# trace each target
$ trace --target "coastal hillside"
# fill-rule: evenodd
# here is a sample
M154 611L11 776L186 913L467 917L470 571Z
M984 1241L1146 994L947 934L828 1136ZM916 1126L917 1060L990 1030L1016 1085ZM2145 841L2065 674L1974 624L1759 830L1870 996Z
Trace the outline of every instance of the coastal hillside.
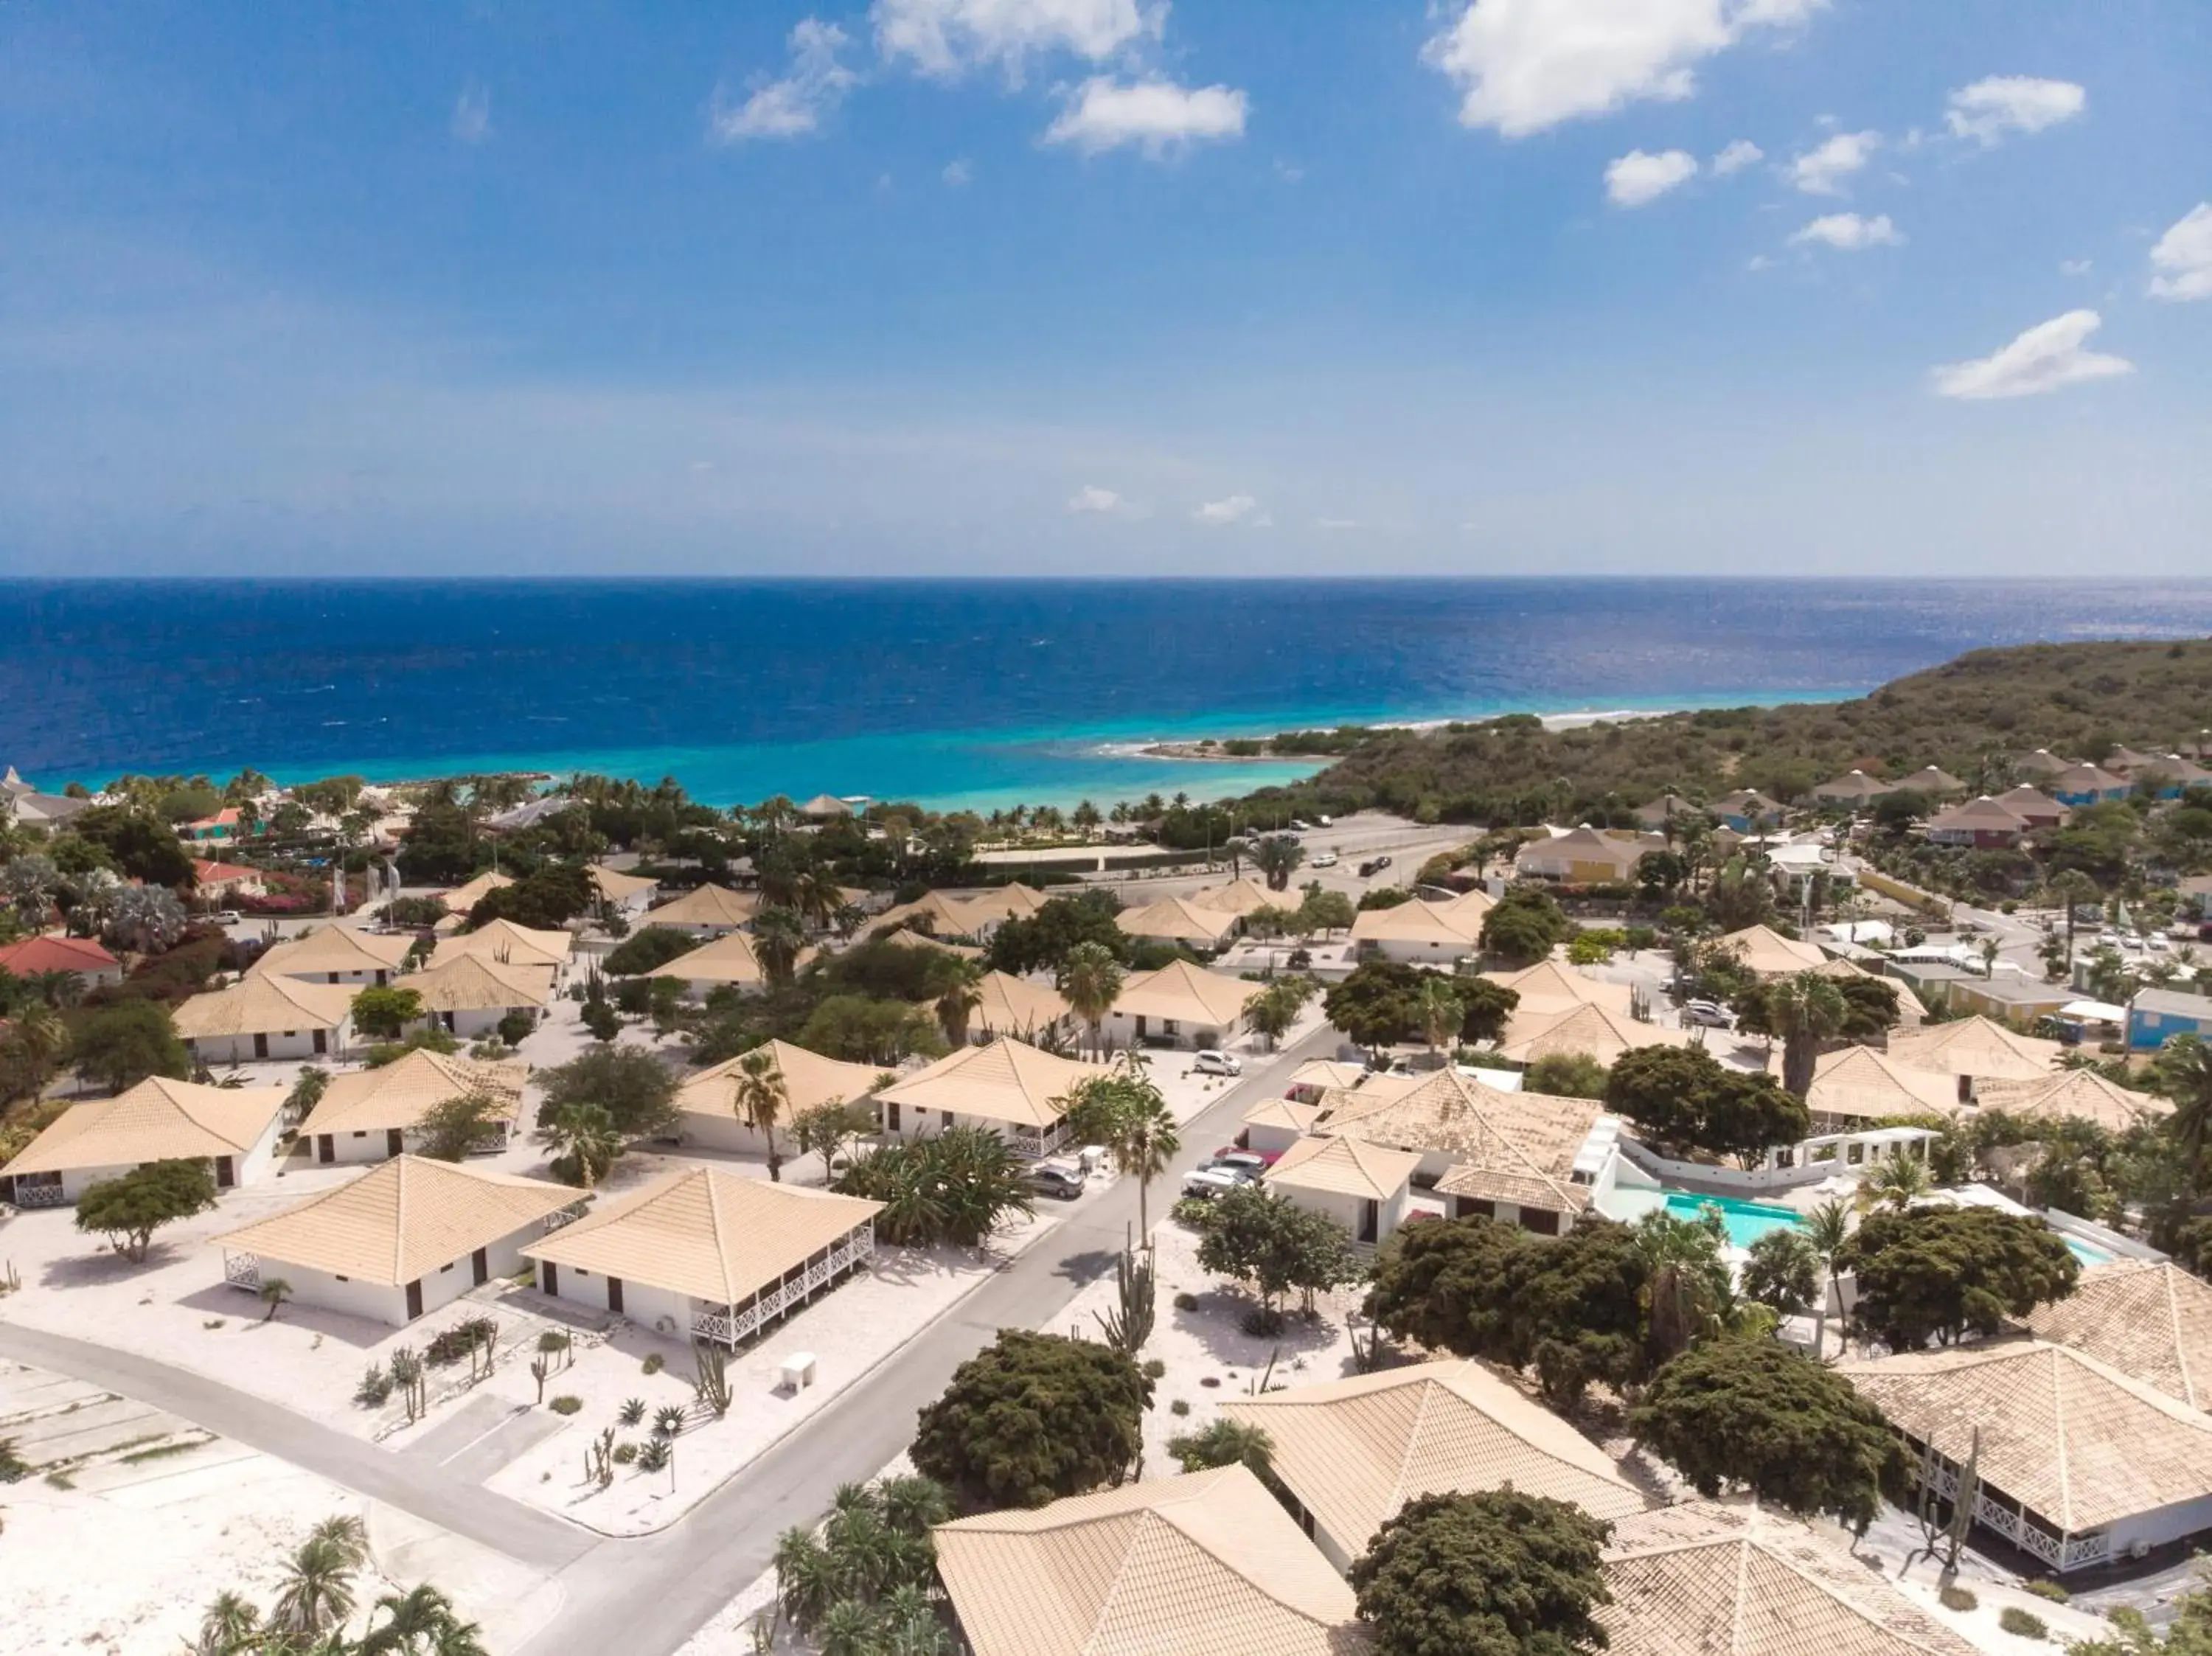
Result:
M1853 767L1896 777L1933 762L1981 789L2010 786L2007 756L2044 747L2070 758L2099 759L2121 745L2160 754L2197 745L2212 721L2212 638L2176 642L2093 642L1978 650L1850 701L1710 710L1556 731L1524 714L1426 731L1299 732L1275 739L1281 752L1340 749L1342 757L1305 783L1272 793L1321 811L1378 804L1458 820L1502 821L1569 803L1586 815L1633 806L1670 791L1689 797L1751 786L1788 802Z

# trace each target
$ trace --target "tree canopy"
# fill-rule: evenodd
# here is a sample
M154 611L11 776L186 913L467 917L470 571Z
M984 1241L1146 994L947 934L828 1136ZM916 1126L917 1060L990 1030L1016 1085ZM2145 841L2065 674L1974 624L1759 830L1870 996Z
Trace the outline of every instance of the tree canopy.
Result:
M1384 1524L1348 1573L1362 1619L1373 1627L1377 1656L1572 1656L1604 1648L1607 1639L1593 1612L1612 1600L1601 1575L1602 1548L1611 1528L1571 1503L1506 1489L1472 1494L1419 1495Z
M128 1173L88 1185L79 1197L74 1221L80 1232L104 1234L116 1251L135 1264L145 1260L155 1231L216 1206L214 1173L205 1161L172 1160L145 1164Z
M1901 1442L1878 1410L1837 1372L1769 1338L1721 1338L1692 1346L1660 1368L1629 1417L1638 1441L1676 1468L1704 1496L1716 1496L1726 1487L1747 1488L1763 1501L1808 1518L1823 1513L1862 1532L1875 1515L1884 1495L1903 1493L1905 1466Z
M191 1075L191 1060L167 1007L152 1000L131 998L86 1012L77 1022L70 1038L70 1059L81 1077L116 1094L154 1076L181 1080Z
M2021 1319L2039 1305L2065 1298L2075 1290L2081 1265L2061 1237L2037 1219L1984 1208L1916 1207L1870 1213L1836 1255L1838 1270L1856 1272L1858 1298L1853 1321L1862 1334L1899 1351L1919 1349L1933 1339L1947 1346L1970 1334L1996 1334L2008 1319Z
M1206 1271L1249 1283L1260 1296L1261 1317L1273 1321L1281 1296L1294 1290L1302 1292L1310 1308L1314 1295L1356 1281L1360 1271L1349 1233L1335 1220L1255 1185L1224 1192L1206 1204L1198 1253L1199 1264Z
M1739 1156L1748 1165L1774 1146L1801 1141L1810 1130L1810 1116L1802 1100L1778 1086L1771 1077L1728 1069L1701 1048L1655 1046L1629 1050L1614 1061L1607 1081L1605 1100L1610 1107L1633 1119L1644 1137L1673 1146Z
M969 1508L1034 1507L1124 1480L1141 1450L1141 1421L1153 1387L1132 1358L1103 1344L1007 1328L992 1345L962 1364L942 1397L921 1409L912 1456L917 1470L947 1487Z
M606 1111L613 1131L623 1138L636 1138L664 1131L676 1125L675 1081L670 1071L653 1052L645 1049L608 1046L588 1051L565 1064L546 1071L538 1077L544 1095L538 1115L540 1126L545 1125L568 1105L591 1104Z

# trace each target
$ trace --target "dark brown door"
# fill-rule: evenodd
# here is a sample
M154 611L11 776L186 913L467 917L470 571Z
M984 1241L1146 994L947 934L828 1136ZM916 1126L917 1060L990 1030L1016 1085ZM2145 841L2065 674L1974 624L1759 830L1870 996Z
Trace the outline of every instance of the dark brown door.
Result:
M268 1036L264 1034L258 1034L253 1036L254 1053L257 1059L266 1059L269 1056Z
M887 1116L887 1130L895 1133L901 1130L901 1104L896 1101L885 1101Z
M319 1028L313 1031L313 1051L319 1055L326 1054L328 1048L327 1031Z
M539 1261L543 1291L549 1295L556 1295L558 1291L557 1265L552 1261Z
M1522 1228L1534 1234L1556 1235L1559 1234L1560 1216L1557 1211L1524 1207L1520 1210L1520 1222Z
M1362 1201L1358 1241L1371 1244L1376 1240L1379 1226L1379 1203L1372 1199Z
M418 1318L422 1314L422 1282L418 1279L405 1284L405 1314L410 1320Z
M402 1154L404 1149L404 1137L402 1130L395 1128L387 1130L387 1154L394 1157Z
M216 1158L216 1178L219 1188L230 1188L235 1184L235 1170L234 1159L228 1156Z
M607 1279L607 1307L611 1312L621 1314L623 1311L623 1284L622 1279L610 1276Z
M331 1134L317 1135L315 1142L317 1160L322 1163L332 1163L335 1160L334 1136Z
M1490 1218L1496 1218L1496 1204L1489 1199L1460 1196L1455 1198L1455 1217L1481 1216Z
M489 1280L488 1251L483 1248L478 1248L472 1253L471 1260L473 1282L475 1285L484 1285Z

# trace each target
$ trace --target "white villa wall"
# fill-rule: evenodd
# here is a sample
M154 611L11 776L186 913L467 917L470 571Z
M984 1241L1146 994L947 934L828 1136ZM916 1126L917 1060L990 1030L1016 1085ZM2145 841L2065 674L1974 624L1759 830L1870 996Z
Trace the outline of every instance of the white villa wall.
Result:
M495 1034L499 1024L511 1011L520 1010L530 1014L534 1021L538 1016L538 1009L528 1007L502 1008L465 1009L449 1013L434 1013L431 1018L406 1026L411 1030L421 1028L428 1022L434 1020L441 1028L461 1040L480 1040Z
M272 974L284 976L307 984L340 985L356 987L387 986L394 974L388 968L369 968L355 971L334 972L306 968L287 971L281 963L271 968Z
M346 1029L343 1025L338 1029L320 1032L306 1030L269 1034L265 1055L256 1051L256 1037L247 1034L186 1040L186 1046L201 1063L211 1067L264 1060L310 1059L343 1054ZM314 1037L319 1033L325 1036L325 1047L318 1052Z
M1356 1241L1359 1239L1364 1199L1356 1196L1285 1186L1276 1192L1305 1210L1320 1213L1340 1223ZM1410 1208L1410 1190L1402 1186L1392 1196L1377 1203L1377 1226L1374 1241L1376 1246L1386 1240L1402 1224Z
M764 1137L747 1122L730 1113L684 1110L678 1112L678 1138L681 1146L733 1153L766 1155L767 1146ZM791 1154L787 1131L779 1136L779 1148Z
M2196 1499L2157 1508L2114 1522L2109 1528L2113 1560L2124 1559L2136 1544L2154 1548L2212 1528L2212 1492Z
M886 1125L883 1131L907 1142L933 1137L952 1125L978 1128L995 1132L1012 1142L1018 1142L1021 1135L1014 1124L985 1117L908 1104L900 1107L898 1127L894 1129ZM877 1106L879 1119L888 1124L890 1105L879 1101ZM1057 1123L1042 1131L1048 1140L1060 1125Z
M1144 1030L1139 1034L1137 1016L1117 1010L1109 1014L1103 1026L1108 1042L1115 1046L1155 1046L1164 1040L1175 1050L1188 1051L1223 1046L1246 1031L1246 1021L1240 1016L1221 1025L1184 1019L1144 1018Z
M264 1258L259 1267L261 1281L281 1277L291 1285L295 1301L396 1327L406 1325L404 1290L403 1287L349 1278L302 1265ZM428 1306L429 1284L425 1283L425 1305Z
M618 1314L641 1326L688 1343L690 1338L694 1302L687 1296L624 1278L623 1309ZM609 1313L606 1276L561 1264L557 1268L557 1299L597 1312ZM545 1264L538 1263L539 1280L542 1287Z
M1262 1124L1252 1124L1246 1130L1246 1138L1249 1149L1264 1154L1278 1155L1288 1149L1302 1135L1295 1128Z
M1449 970L1461 959L1478 951L1476 944L1467 941L1431 942L1401 939L1363 940L1359 946L1363 953L1370 951L1391 961L1437 967Z
M331 1164L365 1164L389 1160L391 1153L387 1130L375 1129L314 1136L309 1152L319 1164L322 1162L322 1140L326 1137L331 1140Z

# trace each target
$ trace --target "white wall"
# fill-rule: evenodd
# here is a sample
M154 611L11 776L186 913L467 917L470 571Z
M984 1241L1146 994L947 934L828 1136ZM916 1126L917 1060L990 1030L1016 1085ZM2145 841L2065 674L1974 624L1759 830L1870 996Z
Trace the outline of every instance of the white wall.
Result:
M2137 1541L2152 1547L2212 1528L2212 1492L2196 1499L2157 1508L2114 1522L2110 1527L2112 1558L2116 1561L2124 1558L2130 1548Z
M496 1034L498 1024L512 1010L530 1012L535 1019L538 1015L538 1008L489 1008L468 1010L432 1015L439 1026L462 1040L480 1040ZM422 1028L429 1019L406 1026L410 1030Z
M1357 1242L1360 1238L1363 1198L1334 1192L1318 1192L1285 1186L1276 1192L1305 1210L1321 1213L1340 1223ZM1401 1225L1410 1205L1410 1192L1403 1186L1390 1198L1377 1203L1377 1227L1374 1242L1378 1246Z
M733 1113L685 1110L678 1112L678 1141L682 1145L734 1153L767 1154L767 1144L762 1134ZM787 1131L779 1130L778 1146L787 1155L794 1153Z
M1246 1128L1245 1134L1249 1148L1256 1152L1278 1155L1288 1149L1302 1135L1294 1128L1262 1124L1252 1124Z
M1478 945L1472 941L1442 943L1397 939L1364 940L1358 946L1363 953L1371 951L1389 961L1449 968L1462 957L1478 952Z
M313 1032L304 1030L268 1034L266 1059L270 1060L312 1059L339 1056L344 1051L346 1029L343 1027L325 1033L326 1050L319 1054L315 1050ZM196 1058L210 1067L258 1061L254 1035L246 1034L230 1037L203 1038L185 1042Z
M387 986L394 974L391 968L370 968L356 971L334 973L312 969L286 970L281 962L270 970L274 975L283 975L302 982L359 987Z
M298 1302L395 1327L406 1325L404 1289L401 1287L343 1277L329 1272L264 1258L260 1262L261 1281L281 1277L292 1285L294 1299ZM427 1307L428 1287L425 1285Z
M623 1308L619 1314L644 1328L686 1344L690 1340L693 1302L689 1297L625 1279L623 1284ZM606 1277L602 1274L563 1265L557 1266L558 1299L600 1313L609 1312ZM540 1261L538 1270L541 1287L546 1265ZM665 1319L668 1327L659 1326Z
M377 1162L390 1159L388 1134L383 1128L362 1131L342 1131L329 1135L314 1135L309 1141L309 1154L319 1165L322 1162L321 1140L327 1136L331 1144L331 1163L340 1165Z

